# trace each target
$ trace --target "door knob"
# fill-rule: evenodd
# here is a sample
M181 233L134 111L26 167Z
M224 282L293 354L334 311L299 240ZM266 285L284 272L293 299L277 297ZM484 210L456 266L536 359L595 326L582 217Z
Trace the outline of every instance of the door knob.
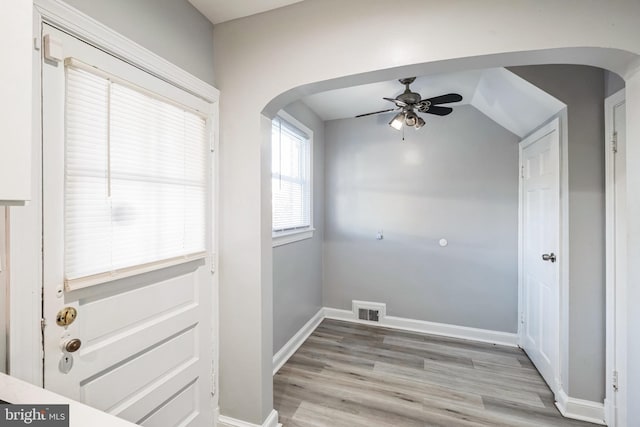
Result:
M556 261L556 256L553 252L549 254L543 254L542 256L542 260L545 261L550 261L553 263L557 262Z
M62 346L63 350L69 353L71 353L75 352L81 347L82 343L80 339L76 338L72 339L71 339L64 341Z

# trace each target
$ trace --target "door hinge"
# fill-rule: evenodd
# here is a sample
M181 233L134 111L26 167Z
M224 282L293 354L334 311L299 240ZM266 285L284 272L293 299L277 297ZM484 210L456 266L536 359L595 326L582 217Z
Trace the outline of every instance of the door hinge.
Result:
M216 378L215 371L213 368L211 371L211 395L214 396L215 396L216 390Z
M34 37L33 41L34 49L34 50L39 51L41 50L41 41L40 37Z
M525 322L524 314L521 314L520 323L522 324L526 323Z
M618 371L614 369L612 377L613 388L616 393L619 389Z
M521 178L524 178L525 177L524 170L524 165L522 165L521 168Z
M210 256L210 270L212 274L215 274L216 270L217 260L217 255L216 253L212 253Z
M41 331L43 331L43 333L46 326L46 319L42 318L41 319L40 323L41 325Z
M618 151L618 135L617 131L615 131L612 136L611 145L612 143L612 151L615 153L619 152Z

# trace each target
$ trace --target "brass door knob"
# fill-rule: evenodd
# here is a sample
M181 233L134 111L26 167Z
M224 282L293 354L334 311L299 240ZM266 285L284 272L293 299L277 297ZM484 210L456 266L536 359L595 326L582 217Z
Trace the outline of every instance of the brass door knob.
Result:
M82 343L80 339L76 338L65 341L63 344L63 350L69 353L71 353L75 352L81 347Z

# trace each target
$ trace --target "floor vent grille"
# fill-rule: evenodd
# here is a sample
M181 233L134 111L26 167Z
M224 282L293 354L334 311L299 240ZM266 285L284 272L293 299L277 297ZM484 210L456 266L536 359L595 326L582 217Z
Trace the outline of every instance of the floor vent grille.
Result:
M357 301L353 300L352 303L353 311L357 319L361 320L374 322L378 322L385 316L386 310L386 305L383 303L378 303L362 301Z
M358 311L358 318L361 320L373 321L378 322L379 320L379 310L369 309L363 308L359 308Z

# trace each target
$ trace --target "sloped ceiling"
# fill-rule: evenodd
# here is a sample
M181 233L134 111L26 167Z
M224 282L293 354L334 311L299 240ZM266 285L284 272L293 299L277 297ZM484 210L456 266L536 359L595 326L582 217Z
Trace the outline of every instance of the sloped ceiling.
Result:
M411 87L412 91L420 93L424 99L451 92L459 93L464 97L461 103L446 104L450 106L470 104L506 129L521 137L526 136L565 107L565 104L504 68L487 69L418 77ZM360 114L392 108L393 104L381 98L386 97L395 97L405 89L397 80L393 80L329 91L311 95L301 100L312 109L324 120L352 118ZM423 114L425 120L439 120L445 119L427 114Z
M264 12L282 7L302 1L303 0L189 0L189 2L214 24L216 24Z

